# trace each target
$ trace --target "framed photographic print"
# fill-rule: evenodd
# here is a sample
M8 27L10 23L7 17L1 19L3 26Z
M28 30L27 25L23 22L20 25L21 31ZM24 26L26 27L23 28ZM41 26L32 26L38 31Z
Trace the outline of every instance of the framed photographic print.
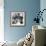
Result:
M24 26L25 24L25 12L11 12L10 22L11 26Z

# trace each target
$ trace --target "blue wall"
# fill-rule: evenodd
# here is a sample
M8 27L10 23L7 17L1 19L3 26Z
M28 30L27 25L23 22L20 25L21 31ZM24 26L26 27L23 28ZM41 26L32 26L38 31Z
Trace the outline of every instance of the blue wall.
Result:
M4 36L5 40L10 41L17 41L21 38L25 36L29 31L31 31L34 17L36 17L36 16L35 12L38 11L39 11L40 7L40 0L4 0L4 34L5 38ZM22 27L10 27L10 12L13 11L25 11L26 17L26 26Z
M44 22L40 21L40 25L44 26L45 28L46 26L46 10L43 12L42 18L43 16L43 21ZM40 3L40 10L43 11L41 10L46 9L46 4L46 0L41 0Z

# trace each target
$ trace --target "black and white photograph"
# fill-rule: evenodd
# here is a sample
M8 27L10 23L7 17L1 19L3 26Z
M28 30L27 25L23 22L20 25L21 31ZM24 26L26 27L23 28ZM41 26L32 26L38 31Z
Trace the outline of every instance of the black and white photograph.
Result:
M11 26L24 26L25 24L25 12L11 12L11 16L10 21Z

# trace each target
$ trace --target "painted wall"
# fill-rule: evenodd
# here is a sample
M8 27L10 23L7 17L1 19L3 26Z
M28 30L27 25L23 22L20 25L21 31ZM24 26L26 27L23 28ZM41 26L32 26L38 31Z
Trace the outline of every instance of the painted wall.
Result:
M4 34L5 38L4 36L5 40L10 41L17 41L21 38L25 36L29 31L31 31L34 17L36 17L36 12L38 12L40 8L40 0L4 0ZM10 27L10 12L13 11L25 11L26 17L26 26L22 27Z
M41 20L40 25L41 25L46 27L46 10L43 12L42 18L43 16L43 23ZM46 9L46 4L46 0L41 0L40 3L40 10L43 11L41 10Z

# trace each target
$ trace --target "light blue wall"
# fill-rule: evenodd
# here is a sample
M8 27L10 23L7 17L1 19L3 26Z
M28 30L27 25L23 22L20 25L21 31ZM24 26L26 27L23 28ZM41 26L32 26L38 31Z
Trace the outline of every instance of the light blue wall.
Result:
M44 22L40 21L40 25L45 26L46 28L46 11L44 11L42 17L43 17L43 21ZM43 11L41 10L46 9L46 0L41 0L40 3L40 10Z
M29 31L31 31L32 26L34 17L36 17L36 14L35 14L38 10L39 12L40 6L40 0L4 0L4 34L5 38L4 36L5 40L10 41L17 41L21 38L25 36ZM10 12L12 11L25 11L26 17L26 26L22 27L10 27L10 23L9 25L10 21Z

